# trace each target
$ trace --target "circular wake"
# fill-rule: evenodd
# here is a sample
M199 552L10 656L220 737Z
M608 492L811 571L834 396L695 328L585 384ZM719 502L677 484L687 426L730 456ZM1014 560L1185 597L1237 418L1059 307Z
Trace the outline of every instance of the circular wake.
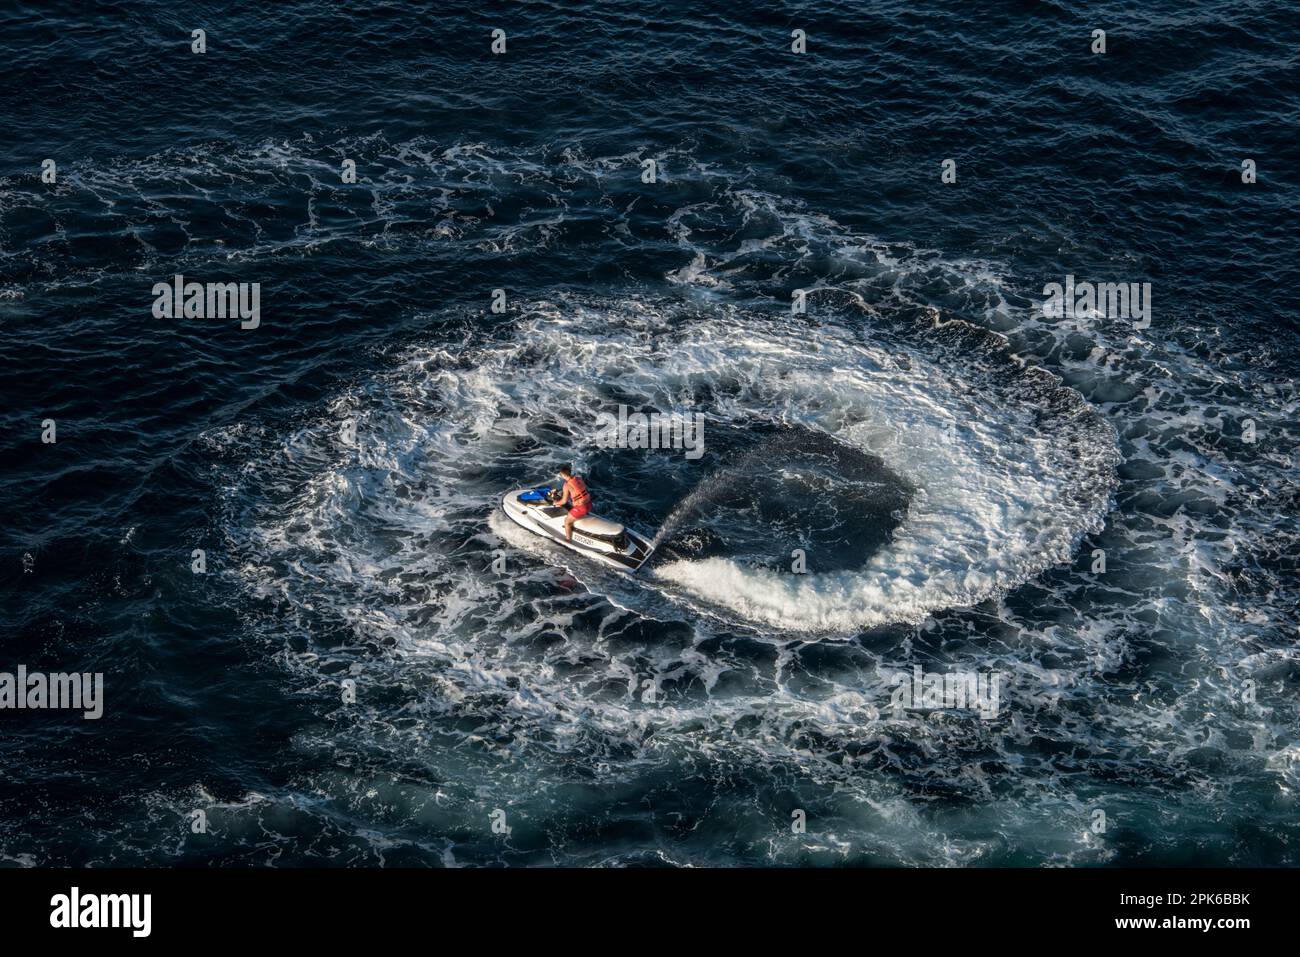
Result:
M934 610L977 603L1067 559L1081 536L1099 525L1107 506L1116 458L1113 434L1071 390L1007 357L994 337L961 323L942 324L930 314L907 324L850 327L859 305L824 303L819 323L768 311L645 299L602 301L566 298L529 304L508 334L468 349L414 349L401 366L338 402L333 425L299 434L286 454L327 467L308 480L314 491L287 520L336 556L322 574L346 585L363 569L427 570L435 581L446 575L446 561L428 553L430 535L447 536L443 550L452 556L485 537L502 489L549 479L560 462L574 461L594 486L600 513L647 532L678 525L660 544L665 557L644 570L639 585L618 592L655 591L684 611L786 632L840 632L923 619ZM703 455L692 459L681 449L609 448L599 441L598 414L617 415L619 408L703 417ZM561 562L585 579L593 574L580 560L536 540L543 561ZM681 523L719 526L712 548L698 548ZM734 481L741 472L767 488L738 499ZM869 515L849 541L823 538ZM265 540L298 549L302 542L264 531ZM537 557L511 556L507 563L540 566Z

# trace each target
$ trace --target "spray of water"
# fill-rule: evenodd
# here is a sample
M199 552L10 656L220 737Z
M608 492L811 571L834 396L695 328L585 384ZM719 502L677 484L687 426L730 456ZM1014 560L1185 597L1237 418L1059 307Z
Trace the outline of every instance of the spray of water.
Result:
M710 474L677 503L661 525L652 542L652 546L657 549L662 542L669 541L685 519L698 513L704 504L729 485L733 474L730 470L719 470Z

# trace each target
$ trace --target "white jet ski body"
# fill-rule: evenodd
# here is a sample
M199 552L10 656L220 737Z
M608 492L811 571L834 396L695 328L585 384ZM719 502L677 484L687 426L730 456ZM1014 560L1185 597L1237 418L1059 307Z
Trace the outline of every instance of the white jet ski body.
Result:
M617 523L589 514L575 521L572 542L565 540L564 523L569 509L552 505L546 500L547 486L512 490L503 497L502 506L507 516L526 529L592 559L627 572L637 571L655 549L646 537Z

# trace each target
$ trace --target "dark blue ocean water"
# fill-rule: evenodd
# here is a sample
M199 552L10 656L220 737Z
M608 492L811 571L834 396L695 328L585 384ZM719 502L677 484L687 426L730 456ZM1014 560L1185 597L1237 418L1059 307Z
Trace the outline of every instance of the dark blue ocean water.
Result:
M1300 659L1297 655L1297 198L1300 30L1285 4L1228 2L600 4L178 3L7 4L0 13L0 585L4 625L0 669L103 672L105 716L0 710L0 861L9 864L1297 865ZM591 478L601 512L660 537L659 560L631 580L553 550L500 519L499 496L572 460ZM705 416L707 454L603 448L592 441L592 414L619 406ZM892 710L893 676L924 671L1000 675L999 713ZM225 319L153 317L153 284L186 280L260 284L260 327ZM1151 324L1094 313L1045 317L1043 286L1066 279L1151 284Z

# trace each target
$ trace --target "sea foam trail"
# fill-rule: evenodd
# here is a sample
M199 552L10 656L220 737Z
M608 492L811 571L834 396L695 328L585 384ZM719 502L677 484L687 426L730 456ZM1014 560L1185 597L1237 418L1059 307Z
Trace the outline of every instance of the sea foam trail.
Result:
M644 588L663 590L673 601L739 621L791 631L846 631L888 623L919 621L936 609L973 604L1069 558L1080 536L1097 527L1106 509L1116 457L1112 434L1072 393L1044 377L1027 373L972 331L958 343L884 333L876 341L847 326L823 321L812 340L790 316L724 308L701 314L669 302L567 300L533 303L511 336L487 343L451 362L418 352L381 387L382 406L355 412L362 432L383 427L387 450L361 450L362 456L398 464L411 448L451 494L438 513L453 526L479 527L483 510L494 507L499 490L481 477L529 468L519 479L549 471L550 463L607 455L614 484L643 466L636 450L597 450L592 415L617 400L665 410L690 408L705 413L713 428L743 433L774 422L877 457L914 491L890 539L849 567L819 574L817 545L809 544L809 575L783 572L791 546L776 533L762 563L734 557L669 558L644 577ZM681 518L708 508L709 498L727 476L707 454L699 469L683 473L684 502L662 519L656 541L669 546ZM780 443L790 471L799 471L799 448ZM615 488L597 493L606 503L625 504ZM822 511L839 508L833 489L823 494ZM761 462L769 447L761 437L750 456Z

